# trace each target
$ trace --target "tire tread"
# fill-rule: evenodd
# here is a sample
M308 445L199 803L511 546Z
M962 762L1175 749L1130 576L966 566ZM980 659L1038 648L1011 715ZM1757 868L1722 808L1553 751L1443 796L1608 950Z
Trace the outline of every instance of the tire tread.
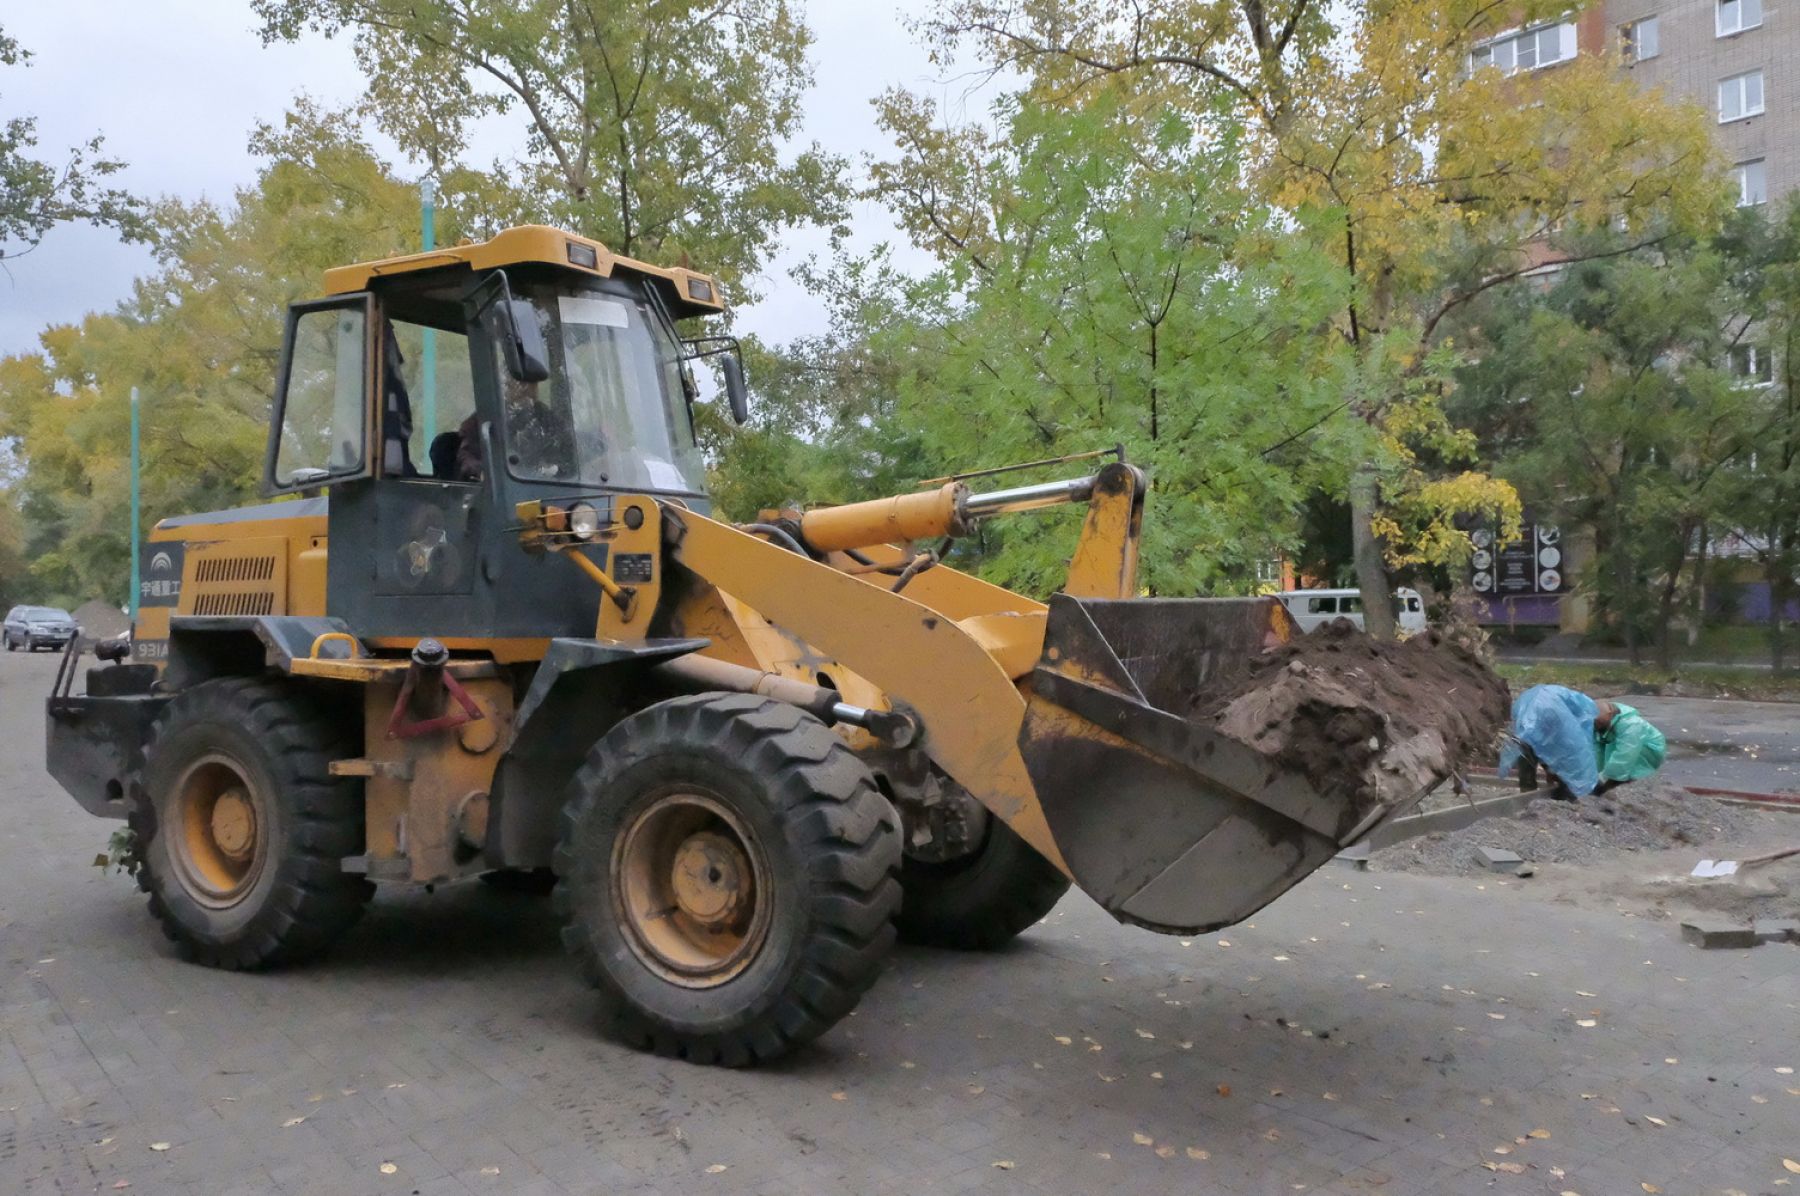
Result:
M556 872L567 878L579 867L575 846L583 826L611 799L611 780L633 764L668 750L715 744L763 782L764 795L790 843L797 846L806 871L803 896L809 927L799 943L800 960L776 998L753 1015L711 1033L696 1033L664 1024L634 1005L607 973L573 884L562 884L554 892L558 909L568 922L561 938L587 980L600 990L605 1028L625 1043L692 1062L739 1066L769 1061L813 1039L848 1014L877 978L896 936L893 923L901 902L899 818L869 773L839 737L814 717L790 705L757 696L715 693L684 696L657 704L619 723L593 747L572 783L556 858Z
M138 886L147 893L149 910L185 957L203 965L232 970L258 970L295 964L320 954L359 919L374 888L364 879L342 871L342 859L362 849L363 810L359 785L329 775L329 761L358 754L310 694L294 683L277 678L230 678L208 681L179 693L157 716L143 753L147 765L162 741L193 722L219 721L240 725L268 749L268 760L277 772L275 801L282 803L291 832L265 865L278 871L260 909L238 937L222 942L189 925L173 907L147 861L137 871ZM142 858L157 830L153 800L143 787L141 768L128 820L137 837Z

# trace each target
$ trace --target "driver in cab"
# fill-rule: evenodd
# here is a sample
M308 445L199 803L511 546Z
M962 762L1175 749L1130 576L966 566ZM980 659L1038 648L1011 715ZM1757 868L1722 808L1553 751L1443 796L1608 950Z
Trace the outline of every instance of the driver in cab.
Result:
M538 384L521 382L508 377L503 386L507 444L513 459L524 473L553 477L561 473L570 457L568 427L538 398ZM484 476L479 415L472 412L460 425L457 433L456 478L465 481L478 481Z

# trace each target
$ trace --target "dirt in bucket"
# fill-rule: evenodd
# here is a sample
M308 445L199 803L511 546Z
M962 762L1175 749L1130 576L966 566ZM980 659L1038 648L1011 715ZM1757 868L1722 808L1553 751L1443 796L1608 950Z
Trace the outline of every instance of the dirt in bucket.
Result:
M1458 770L1495 760L1498 734L1510 718L1510 694L1506 684L1474 651L1429 632L1404 641L1380 643L1341 619L1264 653L1220 688L1200 695L1188 717L1213 723L1221 733L1251 746L1285 768L1301 772L1317 791L1343 801L1349 824L1376 808L1408 800Z

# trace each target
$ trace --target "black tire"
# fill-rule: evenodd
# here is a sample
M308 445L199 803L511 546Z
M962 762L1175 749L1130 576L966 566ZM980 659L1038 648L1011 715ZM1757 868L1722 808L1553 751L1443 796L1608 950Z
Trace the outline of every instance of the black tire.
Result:
M664 701L623 720L596 744L571 784L562 840L556 853L557 907L568 919L563 941L600 994L602 1027L630 1045L699 1063L740 1066L775 1058L816 1037L849 1013L877 977L894 939L893 918L899 905L900 823L866 768L822 722L793 706L745 694L706 694ZM751 885L733 889L728 938L744 927L738 956L685 975L650 940L690 915L676 904L648 917L632 915L632 876L658 876L653 863L637 870L639 831L658 818L691 816L713 822L670 824L675 859L700 839L738 842Z
M374 888L364 878L342 871L341 860L363 851L363 807L360 781L329 776L329 761L360 754L306 690L279 680L232 678L207 682L178 694L158 716L149 739L130 821L136 834L139 884L149 895L149 909L185 957L200 964L227 969L259 969L295 963L321 953L357 920ZM232 792L252 813L246 863L227 860L213 835L198 846L179 830L190 816L216 828L218 806ZM214 787L210 819L199 808L207 799L192 795Z
M522 869L502 869L481 873L479 879L485 884L498 892L540 896L550 894L557 884L556 872L548 868L526 868Z
M906 858L901 867L903 902L897 925L900 939L911 943L964 950L996 950L1048 914L1070 887L1070 880L999 819L990 816L981 848L965 856L939 863Z

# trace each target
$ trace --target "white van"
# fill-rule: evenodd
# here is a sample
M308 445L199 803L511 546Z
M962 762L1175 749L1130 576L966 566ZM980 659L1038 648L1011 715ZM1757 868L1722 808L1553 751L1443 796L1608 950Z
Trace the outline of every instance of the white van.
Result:
M1353 589L1309 589L1283 592L1276 594L1303 633L1311 631L1334 619L1343 618L1350 620L1359 629L1365 627L1359 590ZM1395 592L1395 613L1400 634L1404 636L1423 632L1427 626L1422 596L1416 590L1402 587Z

